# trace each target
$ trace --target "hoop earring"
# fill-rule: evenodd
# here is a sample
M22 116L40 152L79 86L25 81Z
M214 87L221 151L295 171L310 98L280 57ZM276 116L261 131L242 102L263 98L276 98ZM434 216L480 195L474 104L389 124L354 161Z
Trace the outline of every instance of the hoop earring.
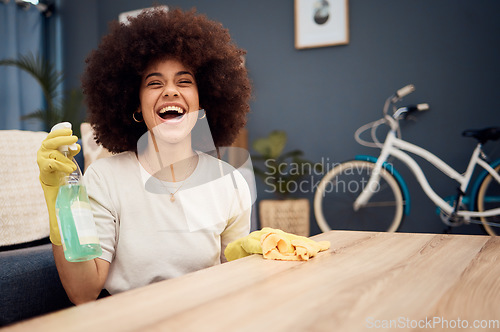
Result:
M144 121L144 119L142 115L142 112L137 111L133 113L133 116L132 116L135 122L140 123ZM136 114L140 114L141 116L141 120L139 120L136 118Z
M206 111L203 109L201 109L199 110L204 112L203 116L198 118L200 120L205 118L206 116Z

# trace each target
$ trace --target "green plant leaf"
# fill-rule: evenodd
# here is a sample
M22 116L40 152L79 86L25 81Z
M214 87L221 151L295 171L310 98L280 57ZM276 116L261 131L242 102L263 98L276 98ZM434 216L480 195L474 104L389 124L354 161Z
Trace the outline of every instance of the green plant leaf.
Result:
M58 86L63 82L63 73L56 70L55 66L49 62L44 60L39 56L34 56L32 53L18 57L20 59L8 59L0 60L0 65L11 66L15 66L31 75L39 84L42 90L46 104L46 108L37 110L27 115L21 117L22 120L29 119L37 119L41 120L44 126L44 130L49 130L55 124L64 120L73 123L75 134L79 136L79 125L83 120L80 112L83 98L82 93L76 89L65 96L61 96L58 91Z
M39 109L33 112L28 114L21 117L22 120L37 119L41 120L42 119L45 117L45 111Z
M258 152L267 159L275 159L279 157L283 150L286 144L287 138L287 134L283 131L273 131L266 137L255 140L252 146Z
M295 193L289 190L297 190L297 183L308 174L313 174L314 170L322 169L321 164L315 164L303 158L303 151L297 149L283 153L287 139L287 134L283 131L273 131L268 136L255 140L252 145L259 155L252 155L252 160L260 162L253 164L255 175L263 179L266 185L271 186L275 189L274 193L282 198L288 198ZM261 167L263 163L264 167Z
M255 140L252 146L261 156L263 159L267 159L269 158L271 153L270 149L269 144L266 138L261 138L256 140Z
M55 98L57 98L57 88L63 79L62 73L58 72L53 65L48 62L43 60L40 56L35 56L30 52L29 54L20 56L19 59L8 59L0 60L0 65L15 66L31 75L40 85L49 108L51 107Z

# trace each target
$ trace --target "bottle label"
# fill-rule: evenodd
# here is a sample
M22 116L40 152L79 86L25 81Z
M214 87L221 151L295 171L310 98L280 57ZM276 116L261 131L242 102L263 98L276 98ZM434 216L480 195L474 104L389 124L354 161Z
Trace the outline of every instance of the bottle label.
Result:
M71 204L71 209L75 225L78 235L81 244L90 244L99 243L96 227L93 219L93 215L90 206L89 202L79 201L74 201L72 205Z

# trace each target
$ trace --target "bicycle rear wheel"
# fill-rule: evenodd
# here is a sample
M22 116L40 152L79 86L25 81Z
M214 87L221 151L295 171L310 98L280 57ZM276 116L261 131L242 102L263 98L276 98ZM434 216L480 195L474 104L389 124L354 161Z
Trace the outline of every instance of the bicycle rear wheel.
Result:
M397 230L403 218L403 209L404 203L401 189L397 181L389 171L382 168L379 182L367 204L355 211L353 207L353 203L366 186L375 167L374 163L366 161L354 160L340 164L329 171L319 183L314 198L314 208L316 220L321 230L326 232L332 229L339 230L384 231L392 232Z
M477 206L477 210L481 212L492 209L500 207L500 184L495 180L491 174L488 174L484 179L481 184L479 188L476 200ZM500 224L500 215L489 217L480 217L482 224L483 222L483 227L487 233L493 236L500 234L500 228L491 224L492 223L496 224L496 225ZM495 168L496 173L500 173L500 165Z

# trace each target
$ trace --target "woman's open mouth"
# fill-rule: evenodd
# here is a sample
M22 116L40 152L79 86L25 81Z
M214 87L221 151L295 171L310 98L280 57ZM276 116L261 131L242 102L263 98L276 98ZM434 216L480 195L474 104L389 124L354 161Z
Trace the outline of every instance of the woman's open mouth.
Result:
M178 106L166 106L161 109L158 113L159 117L160 117L165 120L180 120L186 113L186 111L182 108Z

